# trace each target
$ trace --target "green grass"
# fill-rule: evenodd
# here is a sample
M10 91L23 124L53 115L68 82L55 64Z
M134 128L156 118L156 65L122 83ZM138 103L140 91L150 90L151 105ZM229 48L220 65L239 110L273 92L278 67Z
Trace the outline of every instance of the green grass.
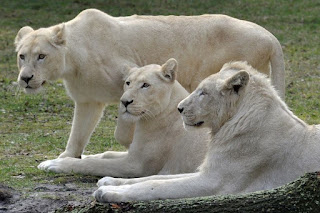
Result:
M319 44L320 40L319 28L320 24L320 2L311 0L255 0L230 1L226 0L205 1L185 0L150 1L144 0L131 1L127 0L72 0L63 1L35 0L2 0L0 8L0 182L4 183L19 189L27 190L40 182L45 183L53 180L54 183L60 183L74 178L70 175L60 175L39 171L36 167L42 160L55 158L64 150L69 134L71 126L73 109L73 103L67 95L61 82L50 83L42 93L35 95L27 95L20 91L14 83L18 74L13 43L14 37L21 26L29 25L34 28L45 27L72 19L83 9L94 7L104 11L114 16L120 16L136 14L163 15L194 15L208 13L221 13L255 22L272 32L282 44L285 56L286 68L286 102L296 115L310 124L320 123L320 48ZM117 144L113 136L116 116L116 106L109 106L105 111L104 116L91 139L91 143L87 146L86 153L96 153L108 150L119 150L124 149Z

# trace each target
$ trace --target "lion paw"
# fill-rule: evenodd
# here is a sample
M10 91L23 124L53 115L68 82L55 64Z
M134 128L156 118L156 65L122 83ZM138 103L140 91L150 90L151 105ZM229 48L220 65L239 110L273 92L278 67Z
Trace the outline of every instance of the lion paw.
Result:
M93 194L93 195L98 202L106 203L107 202L124 202L129 201L128 197L126 196L127 186L123 187L124 186L100 186Z
M49 160L42 162L38 165L38 169L44 170L47 171L51 171L59 173L64 171L62 169L61 167L63 159L57 158L59 159Z
M123 184L121 180L121 178L105 177L101 179L97 182L98 187L103 186L111 185L112 186L118 186Z

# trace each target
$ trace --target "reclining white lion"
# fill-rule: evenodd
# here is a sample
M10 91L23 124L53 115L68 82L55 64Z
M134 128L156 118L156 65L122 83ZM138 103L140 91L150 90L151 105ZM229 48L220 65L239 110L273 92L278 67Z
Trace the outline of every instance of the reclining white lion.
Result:
M29 93L38 91L46 81L63 79L67 92L75 102L75 109L71 132L66 149L59 157L80 157L95 127L99 121L106 104L118 102L123 92L123 73L124 67L139 67L149 64L162 64L169 58L176 58L181 65L177 79L188 91L192 91L204 78L219 71L223 64L232 60L246 60L254 67L271 76L272 82L283 98L285 93L285 84L284 61L281 46L276 38L265 29L253 23L221 15L183 16L145 16L113 17L94 9L89 9L82 12L76 17L70 21L47 28L42 28L35 30L28 26L21 28L16 37L15 42L17 54L17 61L20 72L18 79L19 85ZM134 131L134 125L124 122L119 118L115 135L118 142L128 147L132 140L128 140Z
M207 78L199 85L197 89L179 104L178 108L181 113L185 126L192 127L210 127L212 134L212 140L209 144L209 150L199 172L187 174L173 175L167 180L157 180L157 176L149 177L147 181L138 178L129 180L132 185L126 184L126 179L108 178L101 179L98 183L100 187L95 193L95 198L101 202L114 202L134 200L145 200L192 197L222 194L233 194L270 189L285 184L310 171L318 171L320 167L320 125L308 125L293 114L279 97L274 89L264 75L259 73L246 63L242 62L232 62L223 66L220 72Z
M131 69L125 81L124 92L120 100L119 115L123 117L124 121L136 123L133 141L129 148L128 152L114 152L110 151L100 154L85 157L84 159L72 158L68 157L45 161L40 164L38 168L57 172L70 172L103 176L126 177L139 177L157 174L174 174L195 172L204 159L207 149L207 143L209 140L209 129L203 129L198 131L190 132L185 131L181 117L177 109L178 103L190 94L175 80L176 76L177 64L175 59L170 59L163 65L148 65L144 67Z

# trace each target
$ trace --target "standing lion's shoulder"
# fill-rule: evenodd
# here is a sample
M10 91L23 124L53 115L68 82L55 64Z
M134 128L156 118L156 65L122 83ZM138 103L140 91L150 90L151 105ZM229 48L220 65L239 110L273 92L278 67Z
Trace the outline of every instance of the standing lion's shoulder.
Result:
M115 21L113 17L104 12L97 9L86 9L81 12L73 19L68 22L67 21L67 26L71 28L76 29L75 31L83 30L92 33L93 35L97 35L101 30L102 29L109 29L114 25Z
M109 16L108 14L103 12L103 11L98 10L98 9L91 8L89 9L84 10L77 15L77 17L94 17L105 16Z
M104 12L97 9L95 9L91 8L93 9L88 9L84 10L77 15L71 22L76 23L78 22L83 23L89 24L100 23L107 23L111 21L113 17Z

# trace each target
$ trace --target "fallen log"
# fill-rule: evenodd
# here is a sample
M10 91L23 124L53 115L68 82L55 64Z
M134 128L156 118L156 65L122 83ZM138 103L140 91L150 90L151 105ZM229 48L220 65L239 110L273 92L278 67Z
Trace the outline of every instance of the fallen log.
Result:
M192 213L201 212L218 212L244 212L248 213L253 212L282 212L288 212L292 213L297 212L320 212L320 172L316 172L312 173L308 173L296 180L288 184L274 189L239 195L230 195L202 197L184 199L166 200L158 200L147 202L139 202L113 203L103 204L95 202L88 205L73 208L69 206L55 212L85 212L89 213L98 212L137 212L141 213L146 212L164 212L168 213L175 212L188 212Z

